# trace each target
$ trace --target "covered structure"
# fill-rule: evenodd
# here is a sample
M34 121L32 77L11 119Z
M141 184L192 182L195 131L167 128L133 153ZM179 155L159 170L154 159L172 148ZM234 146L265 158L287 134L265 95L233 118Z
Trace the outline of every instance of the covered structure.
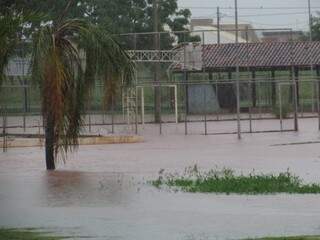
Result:
M235 68L237 64L241 68L247 70L247 68L260 68L272 70L296 67L303 68L310 67L310 65L315 65L320 66L320 42L262 42L260 43L219 44L204 45L202 49L202 60L205 69L217 70Z
M268 74L268 79L258 79L267 82L271 90L271 106L275 106L277 99L276 90L276 86L281 80L285 81L292 80L293 84L289 86L289 101L293 101L293 95L296 93L297 104L299 105L300 87L301 77L300 72L308 70L308 74L303 78L315 81L316 73L318 81L320 74L320 42L260 42L258 43L240 43L236 44L232 43L222 44L205 44L200 46L202 54L201 57L201 69L192 68L193 65L186 61L177 63L174 68L175 73L183 73L183 78L186 83L192 82L192 74L205 73L208 78L209 82L213 82L212 86L212 90L216 93L220 108L234 108L236 105L236 95L234 86L226 81L239 79L242 82L246 82L247 89L250 89L250 99L253 108L257 106L257 96L256 81L258 73ZM192 99L190 94L193 90L189 87L188 101L192 106L192 102L197 101ZM235 75L237 68L239 69L239 76ZM214 84L214 82L222 82L219 84ZM202 86L208 88L207 84ZM310 69L315 70L310 73ZM296 86L294 90L293 86Z

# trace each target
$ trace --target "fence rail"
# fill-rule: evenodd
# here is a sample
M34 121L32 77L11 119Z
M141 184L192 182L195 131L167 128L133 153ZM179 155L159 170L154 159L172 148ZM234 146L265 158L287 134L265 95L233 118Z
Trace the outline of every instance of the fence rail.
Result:
M184 83L165 85L151 84L142 84L130 89L130 95L119 92L107 109L104 105L101 96L103 86L97 86L90 100L89 108L83 113L84 123L84 132L95 134L121 133L142 134L148 129L155 134L171 134L165 129L174 129L177 133L213 135L218 134L233 134L237 132L237 111L236 80L224 81L202 82L196 83ZM302 118L319 118L319 110L319 80L303 80L300 84L299 94L295 96L295 82L291 79L270 81L265 79L257 81L247 80L241 80L239 85L240 113L241 133L250 133L292 131L298 131L298 120ZM1 114L0 123L3 130L1 135L28 133L42 133L42 123L40 103L40 97L35 88L27 85L17 86L3 85L1 91ZM161 101L160 122L155 121L155 109L154 96L156 87L160 87Z

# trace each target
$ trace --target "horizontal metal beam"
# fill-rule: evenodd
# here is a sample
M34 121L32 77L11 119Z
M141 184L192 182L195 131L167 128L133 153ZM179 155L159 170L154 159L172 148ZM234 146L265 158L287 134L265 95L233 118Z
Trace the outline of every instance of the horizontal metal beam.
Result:
M128 49L127 53L132 61L137 62L164 62L168 63L179 62L183 62L183 52L178 50L129 50Z

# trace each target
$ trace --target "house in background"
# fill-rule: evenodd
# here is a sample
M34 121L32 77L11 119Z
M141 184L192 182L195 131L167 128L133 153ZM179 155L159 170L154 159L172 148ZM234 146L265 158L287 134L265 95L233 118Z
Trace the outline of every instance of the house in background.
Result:
M298 41L302 39L303 39L304 35L302 31L272 31L270 32L264 32L263 31L261 40L264 42L281 42L294 41Z
M216 23L214 23L212 19L207 19L204 18L200 19L192 19L191 22L190 31L196 31L191 34L195 35L199 35L201 39L204 38L204 44L214 44L218 43L218 36L219 28L220 26L220 43L234 43L236 35L234 30L236 25L232 24L221 24L219 27ZM239 24L239 39L238 39L240 43L251 42L259 42L259 39L253 28L250 24Z
M259 42L260 40L255 30L251 24L245 24L241 23L238 25L239 31L239 37L244 39L248 42L251 43L255 42ZM220 30L225 32L229 32L235 35L235 31L233 31L236 27L235 28L235 24L220 24ZM219 27L215 24L214 25L215 27Z

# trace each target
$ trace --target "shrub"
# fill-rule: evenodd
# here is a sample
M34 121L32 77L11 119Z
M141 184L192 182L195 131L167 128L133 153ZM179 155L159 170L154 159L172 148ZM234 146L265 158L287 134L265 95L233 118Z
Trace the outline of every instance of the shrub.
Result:
M248 175L236 175L233 170L224 168L222 170L216 169L204 172L199 171L197 166L186 168L183 174L173 173L164 174L164 169L159 174L159 178L151 182L152 185L158 188L165 186L175 190L180 190L188 192L220 193L253 194L287 193L311 194L320 193L320 184L304 184L301 179L289 172L289 171L277 174L257 174L253 172Z

